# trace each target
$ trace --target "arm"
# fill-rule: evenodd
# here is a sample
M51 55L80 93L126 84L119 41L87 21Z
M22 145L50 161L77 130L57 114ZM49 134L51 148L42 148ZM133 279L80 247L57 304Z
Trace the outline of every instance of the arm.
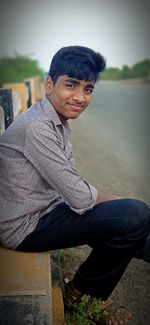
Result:
M46 121L36 120L31 123L27 130L26 134L26 138L24 150L24 154L27 159L34 167L39 174L47 184L48 189L57 192L58 196L62 198L65 203L73 210L79 214L81 214L90 209L94 206L97 196L97 191L92 185L88 183L81 177L77 171L72 165L63 149L63 143L61 143L61 140L53 127L50 123Z

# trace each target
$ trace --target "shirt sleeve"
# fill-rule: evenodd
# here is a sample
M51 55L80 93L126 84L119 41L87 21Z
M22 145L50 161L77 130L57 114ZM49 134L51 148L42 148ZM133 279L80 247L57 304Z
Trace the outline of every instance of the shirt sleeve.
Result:
M26 138L25 142L24 153L25 157L29 160L39 173L44 180L51 186L71 209L79 214L81 214L90 209L92 209L96 201L98 193L95 187L87 182L79 175L77 171L68 160L63 150L61 141L57 135L56 131L51 126L50 128L50 123L46 122L39 121L35 121L31 123L26 132Z

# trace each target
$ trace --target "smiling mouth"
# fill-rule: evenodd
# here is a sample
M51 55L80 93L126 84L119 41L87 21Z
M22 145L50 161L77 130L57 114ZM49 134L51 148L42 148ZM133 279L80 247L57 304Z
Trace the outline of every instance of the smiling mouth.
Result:
M71 110L75 111L79 111L83 110L84 107L82 106L84 105L74 104L69 103L68 105L70 106Z

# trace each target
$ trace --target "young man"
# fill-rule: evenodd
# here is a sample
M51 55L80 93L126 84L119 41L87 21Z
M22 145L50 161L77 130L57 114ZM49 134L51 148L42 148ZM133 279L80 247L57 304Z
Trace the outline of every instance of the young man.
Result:
M95 83L100 73L106 67L103 57L89 48L78 46L71 46L60 49L55 55L52 60L48 76L45 84L46 96L42 101L32 106L15 120L0 138L0 238L1 244L7 247L23 251L43 251L76 246L85 244L90 245L93 249L86 261L81 265L73 280L66 285L66 291L64 299L67 308L80 299L84 293L104 300L108 298L120 279L131 259L140 251L140 257L147 259L146 251L148 235L150 231L150 208L143 202L138 200L121 198L115 195L104 194L81 177L75 167L73 155L69 139L70 131L68 120L77 118L87 107L91 101ZM121 321L112 318L108 324L122 324Z

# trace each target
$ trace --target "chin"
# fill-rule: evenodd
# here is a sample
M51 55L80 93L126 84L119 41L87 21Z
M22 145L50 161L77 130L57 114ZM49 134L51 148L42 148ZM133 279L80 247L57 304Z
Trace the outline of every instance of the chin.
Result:
M78 118L79 114L78 116L71 117L68 119L74 119Z
M78 118L80 114L74 114L76 115L72 115L68 118L70 119L74 119Z

